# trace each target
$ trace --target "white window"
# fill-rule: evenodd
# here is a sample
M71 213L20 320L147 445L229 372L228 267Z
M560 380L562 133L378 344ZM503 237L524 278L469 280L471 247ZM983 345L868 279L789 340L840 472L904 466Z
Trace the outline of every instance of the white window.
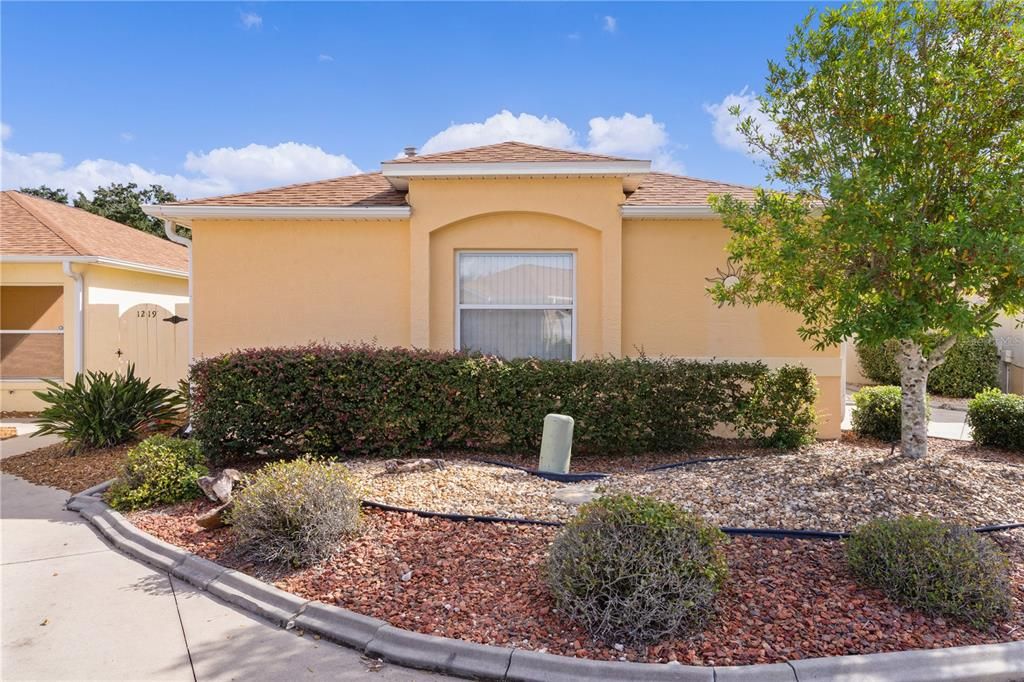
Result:
M456 298L456 348L509 358L532 357L543 359L570 360L575 359L575 255L567 252L460 252L457 257Z

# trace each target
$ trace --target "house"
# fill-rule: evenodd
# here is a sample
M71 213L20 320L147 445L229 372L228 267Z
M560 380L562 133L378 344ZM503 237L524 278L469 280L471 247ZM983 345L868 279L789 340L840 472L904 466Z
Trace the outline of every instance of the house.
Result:
M710 279L735 276L723 250L729 235L706 201L714 193L751 197L751 188L651 171L650 162L507 142L501 144L383 161L380 171L247 193L146 207L147 213L192 228L193 342L197 358L247 347L302 344L313 341L359 342L437 349L470 349L512 357L526 355L567 360L608 354L686 357L702 360L762 360L770 366L804 364L818 376L821 437L838 437L843 407L843 347L816 350L797 336L798 316L778 308L718 307L705 293Z
M138 374L171 388L188 372L188 252L182 246L76 208L10 190L0 194L0 400L3 411L37 411L45 405L31 392L45 388L42 378L68 382L82 370L122 371L132 362Z

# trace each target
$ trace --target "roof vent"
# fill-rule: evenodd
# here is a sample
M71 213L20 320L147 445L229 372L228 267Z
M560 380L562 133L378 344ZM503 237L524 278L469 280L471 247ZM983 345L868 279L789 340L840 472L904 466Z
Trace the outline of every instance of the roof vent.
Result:
M417 152L417 148L413 146L408 146L404 148L404 153L406 157L411 158L416 156Z

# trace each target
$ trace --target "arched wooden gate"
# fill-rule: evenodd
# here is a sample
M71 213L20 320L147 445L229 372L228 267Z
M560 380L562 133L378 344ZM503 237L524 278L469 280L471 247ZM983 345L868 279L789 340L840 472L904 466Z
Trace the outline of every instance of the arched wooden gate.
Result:
M150 378L152 382L174 389L179 380L186 376L188 363L188 323L185 318L156 304L140 304L130 308L121 315L119 332L120 340L119 366L123 373L129 364L134 364L137 376Z

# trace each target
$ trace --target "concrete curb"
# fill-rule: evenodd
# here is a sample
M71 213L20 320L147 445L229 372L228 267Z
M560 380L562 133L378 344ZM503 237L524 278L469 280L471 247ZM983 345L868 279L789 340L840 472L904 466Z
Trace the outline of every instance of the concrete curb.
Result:
M585 679L630 682L726 682L752 680L771 682L809 682L813 680L928 682L1010 682L1024 679L1024 641L1000 644L798 660L787 663L731 667L692 666L614 662L572 658L521 649L505 648L421 634L396 628L382 621L330 605L307 601L273 586L207 560L144 533L106 505L100 497L111 483L106 482L70 497L66 508L77 511L119 550L248 611L287 628L297 628L399 665L475 679L555 682Z

